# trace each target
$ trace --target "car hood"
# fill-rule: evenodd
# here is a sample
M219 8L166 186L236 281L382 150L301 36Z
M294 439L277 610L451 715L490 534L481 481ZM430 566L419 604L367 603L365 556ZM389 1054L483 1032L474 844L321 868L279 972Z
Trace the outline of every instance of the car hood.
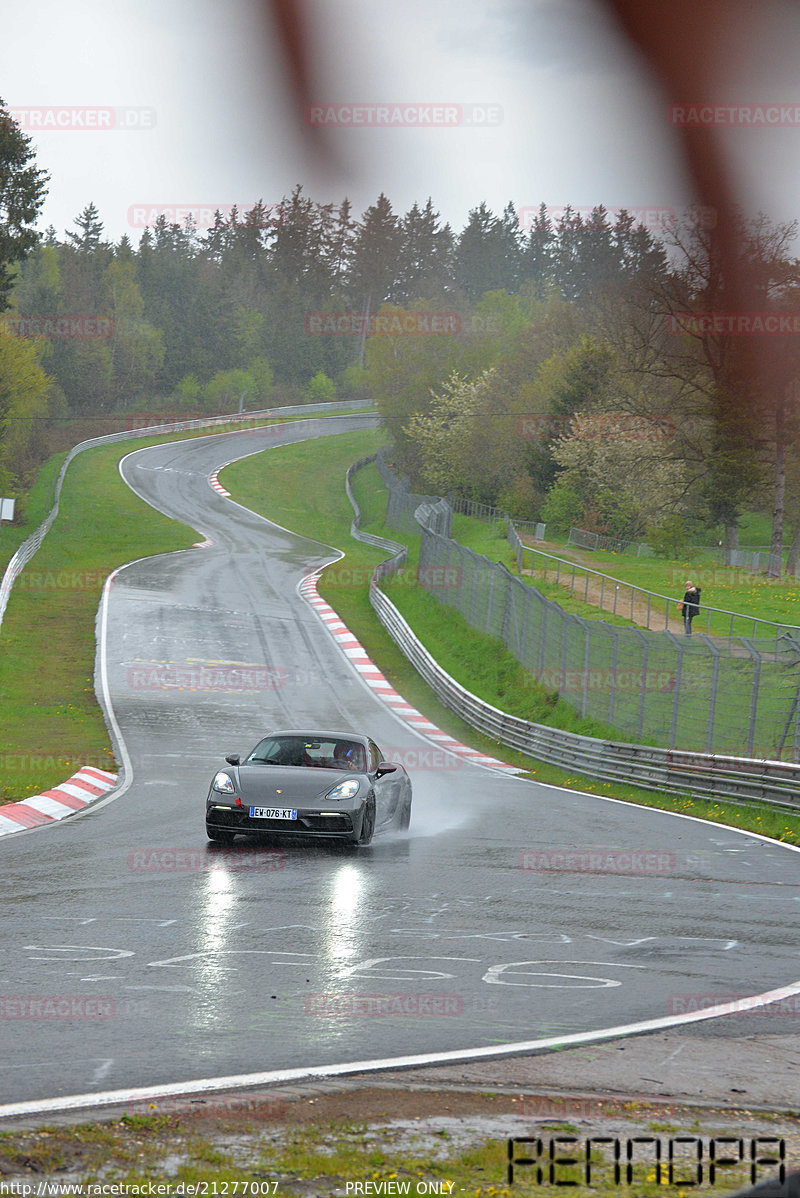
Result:
M271 806L300 805L320 799L342 780L355 775L351 772L315 767L290 767L255 765L241 765L238 769L241 796L246 805L250 803L266 803Z

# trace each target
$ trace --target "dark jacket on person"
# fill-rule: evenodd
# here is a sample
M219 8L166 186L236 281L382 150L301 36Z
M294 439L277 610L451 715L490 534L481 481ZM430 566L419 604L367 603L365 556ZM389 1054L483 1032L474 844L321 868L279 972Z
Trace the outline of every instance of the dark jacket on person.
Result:
M684 616L697 616L699 612L699 605L701 590L699 587L695 587L686 591L683 598L683 612Z

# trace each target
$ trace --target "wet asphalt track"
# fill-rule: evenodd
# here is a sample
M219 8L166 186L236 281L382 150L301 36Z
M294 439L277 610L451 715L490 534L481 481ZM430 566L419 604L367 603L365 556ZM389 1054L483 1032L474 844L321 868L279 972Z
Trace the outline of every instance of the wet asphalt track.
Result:
M431 751L364 686L295 588L304 574L333 556L324 546L281 530L213 492L207 478L222 463L277 444L371 425L364 416L304 421L274 429L185 441L137 452L124 460L123 477L149 502L195 529L213 545L136 562L120 571L109 594L102 657L112 709L129 759L127 790L83 816L0 840L3 916L0 1045L0 1104L210 1077L528 1041L664 1017L699 995L746 996L800 979L798 854L735 832L494 774L437 753L411 772L415 789L411 834L380 837L367 851L284 843L285 859L258 843L223 851L206 841L202 806L210 776L226 752L247 749L271 726L323 725L364 727L386 751ZM563 847L644 849L659 855L657 872L639 877L520 869L519 851ZM180 689L147 681L165 662L175 669L253 664L270 667L263 689ZM693 1030L727 1037L800 1032L798 1018L751 1016L694 1025ZM69 1000L80 1018L16 1018L21 998Z

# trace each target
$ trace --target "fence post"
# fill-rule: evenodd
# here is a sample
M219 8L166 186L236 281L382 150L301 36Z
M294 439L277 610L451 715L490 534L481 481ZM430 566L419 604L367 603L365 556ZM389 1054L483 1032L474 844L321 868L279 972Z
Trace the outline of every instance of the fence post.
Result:
M478 577L479 575L478 566L478 559L474 554L470 554L470 558L473 568L473 581L471 599L469 624L475 628Z
M646 693L646 675L649 650L649 645L647 639L641 631L634 629L634 633L643 645L639 704L637 718L637 737L641 739L644 720L644 712Z
M697 634L702 641L714 656L712 671L712 676L709 697L709 705L705 752L711 753L713 748L715 713L718 690L719 668L721 657L721 652L714 644L710 637L703 634Z
M523 617L523 625L521 638L520 655L521 663L524 665L527 660L527 642L530 606L533 599L532 588L525 586L525 607Z
M754 744L758 697L762 660L761 654L757 650L750 639L742 637L740 639L750 653L753 663L753 681L751 686L750 707L748 721L747 747L746 756L752 757Z
M503 610L501 622L501 638L504 644L513 652L510 642L511 609L513 605L512 584L515 580L510 572L503 563L497 561L496 565L502 572L501 576L505 584L505 592ZM519 645L517 642L517 651L514 655L519 659ZM491 573L497 573L494 568Z
M800 733L800 667L800 645L790 634L784 634L786 640L797 656L792 664L797 668L798 681L785 725L778 743L777 756L780 761L789 732L790 725L794 722L794 741L792 759L797 762L800 749L800 741L797 737ZM779 647L776 641L776 663L778 660Z
M612 637L611 672L611 682L609 694L609 700L608 717L609 723L613 724L615 712L617 670L618 660L619 631L611 626L609 626L609 631Z
M682 665L685 647L674 635L667 630L665 634L673 645L676 651L677 659L674 676L672 709L671 715L669 748L675 748L677 738L677 725L682 674Z
M495 581L495 571L492 570L490 574L489 587L489 594L487 608L485 631L489 635L491 626L491 618L493 602L493 597Z

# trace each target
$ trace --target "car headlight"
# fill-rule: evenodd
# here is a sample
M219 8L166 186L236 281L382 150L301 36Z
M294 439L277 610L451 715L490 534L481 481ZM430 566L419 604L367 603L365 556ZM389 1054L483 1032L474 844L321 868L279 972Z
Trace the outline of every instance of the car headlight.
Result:
M355 796L359 789L359 782L355 779L349 779L340 783L327 793L326 799L335 800L349 799Z
M235 786L229 774L223 771L221 771L216 774L212 785L212 789L222 793L232 794L235 793Z

